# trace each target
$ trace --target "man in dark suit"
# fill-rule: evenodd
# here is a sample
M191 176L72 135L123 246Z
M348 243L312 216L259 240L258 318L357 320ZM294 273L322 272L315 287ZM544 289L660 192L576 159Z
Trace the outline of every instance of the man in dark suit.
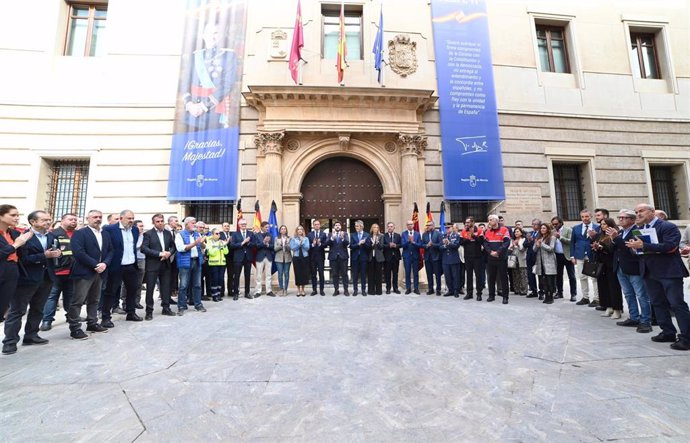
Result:
M644 279L644 283L651 300L658 323L662 330L660 334L651 338L654 342L671 342L670 347L675 350L690 350L690 312L687 304L684 300L683 287L683 279L689 275L682 261L679 250L681 233L675 224L656 218L654 207L648 204L639 204L636 208L636 222L639 227L646 229L654 229L657 237L656 244L649 238L638 236L626 242L627 246L640 254L640 273ZM681 333L676 337L677 330L673 323L671 316L671 309L674 313Z
M460 235L453 230L453 226L449 224L446 228L446 234L442 236L441 243L439 246L439 254L441 258L447 289L445 296L450 296L459 297L461 286L461 271L461 262L459 253L460 241ZM440 281L437 285L437 293L440 293Z
M466 300L473 299L473 294L476 283L477 300L481 302L484 288L484 277L485 273L483 243L484 241L484 232L482 228L475 225L475 221L473 217L466 217L464 227L460 232L461 244L463 246L466 272L467 294L463 299Z
M310 243L309 256L311 270L312 296L317 294L317 283L320 290L320 295L325 296L324 288L325 282L324 273L325 253L325 249L328 237L321 229L321 224L319 220L314 220L312 224L313 230L307 235Z
M600 231L600 224L592 222L589 210L583 209L580 214L582 223L576 225L572 227L571 248L571 252L580 282L580 286L582 291L582 299L575 304L580 305L587 305L591 307L597 307L599 304L598 295L597 280L582 273L584 262L592 258L592 254L590 238ZM593 292L591 299L589 295L589 284L590 280L592 284Z
M232 235L230 223L225 221L222 226L222 230L220 233L220 239L228 244L228 252L225 257L226 261L227 287L225 284L225 278L222 284L221 293L221 299L224 297L227 289L228 298L233 295L234 285L234 274L233 251L231 245L231 239Z
M240 275L244 272L244 297L250 299L254 298L250 292L251 265L253 257L252 246L254 235L252 232L247 230L247 220L241 219L238 223L240 229L232 234L231 243L233 251L234 275L234 294L233 299L237 301L239 293L239 285Z
M105 299L103 305L101 325L111 329L114 325L111 320L111 311L118 301L120 293L119 289L123 284L127 294L125 308L127 321L142 321L143 319L136 314L136 294L138 287L138 269L136 261L136 246L140 232L134 226L134 213L130 210L123 210L120 214L120 221L115 224L111 224L103 228L103 235L109 235L113 251L113 257L108 273L105 295Z
M385 260L384 265L384 269L386 288L386 294L390 294L392 287L393 293L400 294L398 289L399 263L401 259L401 238L400 234L395 233L395 224L391 222L387 222L387 232L384 236L383 243L384 247L383 251Z
M440 250L442 235L435 228L434 221L429 221L426 225L426 229L422 237L421 242L424 247L424 263L428 284L428 290L427 295L434 295L434 277L436 281L436 295L441 296L441 277L442 273L441 254ZM455 278L455 282L459 283L459 278Z
M367 295L366 287L367 273L370 251L372 246L370 236L363 229L364 225L362 219L355 221L355 233L352 234L349 247L351 250L351 261L353 292L353 296L358 296L358 283L361 283L362 295L365 296Z
M80 314L83 306L86 302L87 318L87 331L94 332L107 332L107 328L97 323L97 314L102 284L106 277L105 271L112 261L113 253L109 236L103 234L101 229L102 213L96 210L92 210L87 215L87 226L74 232L71 243L74 262L71 270L70 277L74 282L74 297L69 307L68 320L71 338L82 340L88 338L81 328L81 321Z
M410 294L414 290L414 294L419 294L419 269L420 249L422 245L421 235L416 231L414 231L414 223L410 219L407 223L407 230L401 234L402 242L401 244L405 275L406 294Z
M41 338L38 334L44 306L51 289L54 277L53 259L62 255L59 249L54 247L55 237L47 231L51 224L51 218L49 214L40 210L29 213L28 218L33 235L18 251L20 270L20 275L15 293L10 303L10 309L4 325L5 336L2 350L2 354L12 354L16 353L23 316L28 312L23 341L23 346L48 344L48 340Z
M331 268L334 291L333 296L339 295L339 280L342 279L344 288L344 294L349 297L347 268L349 255L347 248L349 244L349 238L348 234L342 231L340 222L335 221L333 226L333 230L327 242L327 246L330 248L328 257Z
M174 239L171 233L165 229L165 220L163 214L155 214L152 218L154 228L144 233L141 248L141 252L146 256L145 271L146 297L146 311L145 320L152 320L152 315L154 307L154 302L153 295L157 280L159 281L159 285L162 310L162 315L171 316L176 315L170 310L171 287L171 260L175 252L175 248Z

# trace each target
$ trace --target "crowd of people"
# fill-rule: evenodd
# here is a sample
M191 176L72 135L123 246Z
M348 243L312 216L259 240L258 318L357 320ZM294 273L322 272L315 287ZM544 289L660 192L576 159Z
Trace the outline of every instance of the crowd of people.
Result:
M149 231L130 209L109 215L104 227L102 211L90 210L82 227L76 214L65 214L53 226L50 214L39 209L27 215L29 226L20 230L18 208L0 204L0 320L4 319L3 354L15 354L25 315L23 346L48 344L38 333L52 329L60 296L72 339L89 339L88 333L104 333L115 327L112 314L126 315L125 321L153 320L155 292L158 288L162 316L182 316L189 308L206 313L204 301L247 298L288 296L292 267L298 297L306 297L310 285L310 296L325 296L325 265L327 257L333 286L332 296L345 296L399 294L399 267L403 261L405 294L420 294L419 270L425 269L428 285L427 294L481 301L486 289L488 303L499 297L507 305L510 293L542 300L546 305L563 298L564 276L568 277L571 302L601 310L603 316L621 320L625 296L629 317L616 323L622 327L634 327L638 333L650 333L656 323L662 331L651 339L656 342L669 342L674 350L690 350L690 315L683 293L683 279L689 275L681 256L690 254L690 226L681 235L679 228L666 220L665 214L644 203L631 210L622 209L614 220L605 209L581 211L581 223L568 228L558 215L546 223L534 218L528 230L519 219L509 228L501 216L489 215L486 226L468 216L463 222L437 228L431 220L420 234L411 219L400 233L392 221L383 228L374 223L367 233L361 220L354 221L354 233L346 232L338 221L327 230L315 219L309 229L298 225L291 234L284 224L272 235L267 221L250 230L245 219L238 219L234 232L228 222L213 230L193 217L186 217L181 224L176 216L153 215ZM278 289L273 288L273 272L277 272ZM252 265L255 269L252 292ZM144 319L136 311L144 309ZM144 306L140 301L145 290Z

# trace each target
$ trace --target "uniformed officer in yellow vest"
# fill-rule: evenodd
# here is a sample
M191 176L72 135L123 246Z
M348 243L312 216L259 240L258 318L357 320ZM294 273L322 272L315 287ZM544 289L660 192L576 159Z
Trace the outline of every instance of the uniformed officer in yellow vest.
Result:
M215 228L211 231L211 236L206 238L206 247L205 252L208 258L208 263L211 273L211 295L214 302L222 301L221 290L223 282L224 274L226 267L226 256L228 253L227 241L221 240L219 229Z

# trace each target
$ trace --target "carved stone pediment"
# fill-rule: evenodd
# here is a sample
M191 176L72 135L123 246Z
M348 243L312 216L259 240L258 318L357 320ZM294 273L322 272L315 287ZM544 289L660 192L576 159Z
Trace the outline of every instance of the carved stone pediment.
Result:
M400 34L395 37L395 39L388 42L389 58L389 63L392 70L396 73L403 77L405 77L416 72L418 65L416 50L416 42L411 41L409 36L404 34Z

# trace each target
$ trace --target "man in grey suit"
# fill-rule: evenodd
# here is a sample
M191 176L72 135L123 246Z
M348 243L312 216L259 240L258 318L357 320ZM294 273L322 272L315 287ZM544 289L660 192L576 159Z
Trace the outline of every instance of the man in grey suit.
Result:
M554 230L554 234L557 239L556 247L555 251L557 259L557 280L556 278L557 293L555 298L563 298L563 281L564 267L568 275L570 290L570 302L576 302L577 292L577 281L575 275L575 268L572 262L571 246L572 229L565 226L562 217L556 216L551 219L551 224Z

